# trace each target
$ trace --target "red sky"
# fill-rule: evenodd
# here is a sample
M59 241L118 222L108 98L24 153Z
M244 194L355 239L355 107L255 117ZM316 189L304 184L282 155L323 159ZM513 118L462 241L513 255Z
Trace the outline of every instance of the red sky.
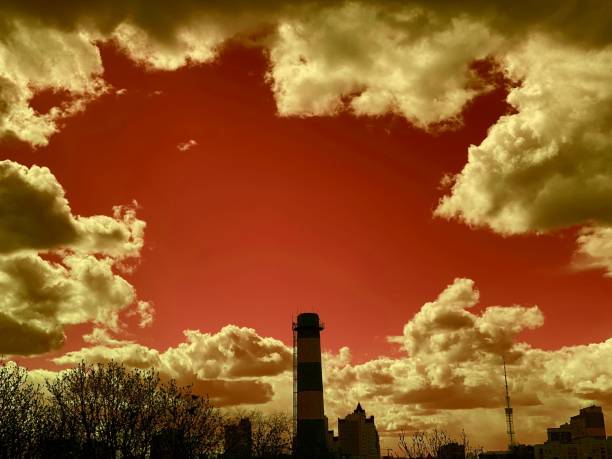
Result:
M327 325L322 346L333 351L348 344L358 362L394 350L385 337L402 334L402 327L424 302L434 299L456 277L472 278L481 292L481 305L538 304L545 316L545 326L521 335L528 343L547 349L606 340L612 325L609 309L610 281L597 271L575 272L569 268L576 237L573 230L542 236L504 237L432 216L442 192L437 186L445 173L458 173L465 165L468 145L481 143L488 129L507 109L503 87L478 98L465 110L464 128L432 135L412 127L401 117L372 118L348 116L306 118L280 118L265 76L267 61L259 50L229 46L213 64L183 68L173 72L145 71L110 47L103 48L104 79L116 88L126 88L124 95L108 94L91 103L84 112L68 120L46 147L37 148L5 141L0 148L4 157L26 164L47 165L66 191L73 213L80 215L109 214L112 206L138 201L138 216L147 222L144 250L136 271L128 277L141 299L153 302L157 316L151 329L130 328L131 339L162 350L178 343L185 328L214 332L229 323L255 328L261 335L277 337L289 344L292 313L315 309ZM67 344L60 353L82 347L81 334L91 326L69 328ZM193 138L198 144L183 152L176 146ZM44 96L37 101L42 110Z

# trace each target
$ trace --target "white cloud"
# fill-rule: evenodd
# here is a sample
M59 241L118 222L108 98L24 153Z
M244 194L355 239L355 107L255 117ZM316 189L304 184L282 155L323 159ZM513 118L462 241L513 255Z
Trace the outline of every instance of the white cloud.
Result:
M35 145L43 145L57 128L57 121L83 108L85 103L105 91L97 42L112 40L134 60L152 69L174 70L184 66L212 62L223 44L232 39L263 47L271 62L268 75L280 115L292 116L333 115L345 109L357 115L374 116L395 112L419 127L434 129L456 125L466 104L489 87L470 69L475 60L494 57L515 85L507 99L517 112L500 118L480 145L470 147L468 163L456 177L451 192L440 201L436 215L458 219L472 226L484 226L504 235L547 231L577 225L611 225L610 205L612 167L607 159L611 145L612 53L609 20L595 8L585 10L570 2L561 2L554 11L528 4L509 12L502 2L491 2L485 7L473 2L373 2L367 0L350 2L251 3L235 1L222 4L193 2L144 8L139 2L111 2L102 7L82 1L44 13L36 6L4 2L0 49L0 136L13 136ZM30 106L30 99L41 89L68 91L74 98L44 114L37 114ZM190 141L177 146L181 151L195 145Z
M419 126L455 121L465 104L486 87L476 83L469 67L474 60L502 54L509 44L520 43L538 31L556 41L594 48L610 43L609 21L594 8L587 11L570 2L561 2L554 12L528 3L509 11L502 2L491 2L485 7L473 2L375 2L366 0L347 2L334 1L322 3L308 0L289 3L270 1L253 3L240 0L218 3L186 1L179 4L110 1L101 6L86 2L60 3L52 11L30 4L11 0L0 5L2 16L0 55L0 100L4 101L5 112L0 117L0 135L14 135L35 145L44 144L57 127L56 120L103 90L102 65L96 43L111 39L134 60L152 69L174 70L184 66L212 62L223 44L232 39L261 46L268 52L271 62L270 75L279 113L287 115L313 115L332 114L345 107L360 115L375 116L391 112L400 114ZM28 104L35 91L45 88L70 91L81 102L54 108L48 116L36 114Z
M154 320L155 310L150 302L142 301L137 302L137 307L136 314L140 317L139 324L139 328L145 328L151 326Z
M76 364L82 360L98 363L114 360L135 368L157 367L163 378L174 378L181 384L192 384L195 392L208 394L215 403L222 406L231 405L258 404L271 402L275 393L274 386L286 379L283 374L291 368L291 350L281 342L273 338L261 337L252 329L228 325L215 334L204 333L194 330L184 331L186 341L162 352L128 341L113 340L104 331L95 331L87 340L95 345L53 359L54 363L62 365Z
M82 109L86 101L105 92L105 84L100 77L102 65L98 49L92 41L92 37L82 30L65 31L40 26L36 21L30 22L16 19L7 24L3 24L4 34L0 47L0 136L14 136L33 145L45 145L49 136L57 130L57 121ZM35 92L43 89L68 91L73 97L70 101L52 108L48 114L38 114L30 107L29 102Z
M29 168L12 161L0 161L0 189L3 198L0 204L0 253L12 253L31 250L70 249L79 252L98 253L118 258L136 256L142 247L145 223L137 219L133 208L119 206L114 208L114 216L110 217L102 215L87 217L74 216L65 197L64 190L48 168L35 166Z
M612 227L588 227L581 230L577 239L578 247L574 265L577 269L602 269L606 271L606 276L612 277Z
M60 348L64 341L64 326L90 322L116 330L121 326L119 315L136 300L134 289L127 281L112 271L118 262L127 263L126 258L138 256L143 242L144 222L137 219L133 209L116 207L114 217L103 216L83 217L73 215L64 194L64 190L48 169L35 166L29 168L11 161L1 161L0 166L0 192L3 198L0 203L0 283L4 292L0 303L0 316L3 332L0 338L0 354L37 354ZM146 323L153 319L150 310L143 306L140 311L142 320Z
M578 407L593 403L603 406L605 411L612 411L612 372L607 364L612 358L612 340L583 346L572 346L554 350L542 350L517 341L521 330L542 325L542 313L535 307L485 307L479 315L468 310L478 304L478 293L469 279L458 279L441 293L435 301L428 303L405 325L403 336L392 339L403 345L407 355L398 357L381 357L358 364L352 363L349 350L344 348L337 354L327 354L324 360L327 414L332 418L346 415L359 400L369 413L375 415L377 426L384 436L383 443L392 446L397 443L397 431L442 427L457 436L463 427L475 444L481 444L488 448L502 448L505 444L502 354L507 356L510 389L519 441L527 444L545 440L546 428L557 425L576 413Z
M612 197L612 162L610 156L612 143L612 49L592 51L554 43L544 38L534 38L525 45L509 53L505 59L505 66L513 79L522 83L508 94L508 102L516 109L516 113L502 117L490 130L486 139L478 146L470 146L468 163L456 178L451 193L443 198L436 214L449 218L456 217L473 226L487 226L500 234L516 234L534 231L539 232L592 223L609 223L612 219L612 207L608 205Z
M112 329L119 328L119 313L130 305L135 299L135 292L129 283L112 272L112 260L79 255L69 255L62 260L62 264L49 262L35 254L19 254L0 257L0 283L3 293L0 303L0 319L3 323L3 332L0 338L0 354L37 354L60 348L64 342L64 327L68 325L90 322L101 324Z
M198 142L193 139L188 140L188 141L180 143L177 145L177 149L182 152L188 151L198 145Z
M451 120L458 116L466 103L485 88L474 85L478 79L468 66L475 60L485 58L497 48L500 40L483 24L461 17L449 20L418 8L385 8L367 3L352 2L338 8L324 8L313 14L281 21L278 28L278 37L270 46L271 67L269 75L272 82L279 113L283 115L332 115L346 108L358 115L376 116L396 112L419 126Z
M180 31L176 31L174 39L170 41L162 41L157 39L138 27L128 23L123 23L118 26L113 35L115 40L131 59L153 69L173 71L188 64L199 64L211 61L216 57L218 47L227 37L215 30L215 25L211 23L204 23L195 20L189 27L182 27Z
M481 360L490 354L505 355L515 351L514 341L518 334L525 329L540 327L543 322L543 315L536 306L529 308L518 306L504 307L490 306L480 316L467 311L478 304L479 293L474 287L473 281L466 279L457 279L446 288L435 301L426 303L414 317L405 325L403 337L394 337L392 341L401 343L413 359L437 360L443 365L471 360ZM441 366L435 370L440 371Z

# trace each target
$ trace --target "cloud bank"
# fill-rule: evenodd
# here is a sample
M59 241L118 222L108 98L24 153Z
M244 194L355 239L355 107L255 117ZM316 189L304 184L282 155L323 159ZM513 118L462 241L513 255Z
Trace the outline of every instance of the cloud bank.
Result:
M344 417L360 400L369 413L373 414L386 444L394 444L399 430L427 429L437 424L456 435L464 428L474 443L493 448L505 445L504 402L502 355L507 359L511 398L515 411L518 438L522 442L538 442L545 438L546 428L560 423L575 412L578 406L594 402L611 411L612 373L608 364L612 356L612 339L602 343L567 347L552 351L538 349L520 341L521 331L543 326L543 316L537 306L489 306L476 313L470 310L478 306L479 293L470 279L456 279L434 300L427 303L405 324L402 335L389 338L401 346L402 354L396 357L383 356L358 364L352 362L350 350L346 347L323 356L326 413L332 426L338 417ZM186 341L163 352L131 342L112 340L103 336L97 345L67 354L53 360L58 364L74 364L84 359L90 362L105 362L111 359L139 368L156 366L165 378L172 377L183 383L192 383L197 393L208 394L219 406L255 405L264 410L287 410L291 405L291 349L278 340L258 335L255 330L228 325L215 334L192 331L185 332ZM485 422L491 428L481 431Z
M66 354L53 360L58 365L74 365L83 360L95 363L102 363L112 360L121 362L133 368L145 368L154 367L158 369L163 379L175 378L180 384L192 384L195 393L207 394L216 406L233 406L247 404L259 404L270 402L274 395L273 384L291 369L291 349L276 339L260 336L252 329L228 325L215 334L203 333L196 330L188 330L184 332L185 342L161 352L130 341L112 340L105 335L99 336L96 345Z
M515 112L499 118L480 145L469 147L469 160L439 204L434 214L505 235L548 232L567 227L592 227L600 239L612 223L610 200L612 192L611 132L612 18L606 1L594 1L585 6L576 2L519 2L510 11L503 2L344 1L250 2L234 0L228 2L184 0L176 2L112 1L99 5L89 2L55 2L52 11L36 0L7 0L0 9L0 137L14 137L38 146L45 144L64 118L82 109L88 101L107 91L98 44L112 41L129 56L149 69L166 70L213 61L229 39L261 47L270 59L267 76L280 116L327 116L347 111L359 116L399 115L423 129L434 130L460 125L463 108L492 85L472 70L474 62L484 59L495 61L512 85L507 99ZM72 97L43 115L33 110L29 102L39 90L64 91ZM590 253L593 262L580 266L609 268L606 256ZM578 241L578 251L584 251L584 237Z
M578 407L591 403L601 404L608 413L612 407L608 394L612 388L612 373L607 365L612 357L612 339L596 344L566 347L551 351L535 348L519 340L521 331L543 326L543 315L536 306L489 306L476 313L469 310L478 305L479 294L470 279L456 279L433 301L425 304L407 323L401 336L390 338L405 350L405 355L397 358L382 357L358 364L352 363L349 349L343 348L336 354L327 354L325 361L326 395L327 407L342 416L359 400L377 419L377 426L388 435L395 435L399 429L414 430L442 426L456 435L464 428L474 443L493 448L505 446L504 394L502 356L507 358L510 390L519 441L526 443L544 441L547 428L557 425L576 412ZM483 424L490 427L482 432Z
M77 216L72 213L61 186L48 169L35 166L29 168L11 161L0 161L0 283L3 293L0 303L0 354L39 354L60 348L64 342L64 330L66 326L90 322L115 330L122 326L119 315L136 301L135 289L112 269L117 263L138 255L143 243L144 222L137 219L133 209L117 207L113 217L103 215L88 217ZM140 316L151 314L143 301L140 306Z

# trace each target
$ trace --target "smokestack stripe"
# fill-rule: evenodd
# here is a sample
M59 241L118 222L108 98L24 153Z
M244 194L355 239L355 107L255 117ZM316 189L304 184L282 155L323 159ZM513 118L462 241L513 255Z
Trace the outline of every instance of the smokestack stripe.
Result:
M297 347L297 424L296 449L297 457L321 457L325 449L326 422L324 414L323 385L322 379L320 333L323 328L316 313L303 313L298 316L297 322L294 326L294 331L297 335L296 343Z

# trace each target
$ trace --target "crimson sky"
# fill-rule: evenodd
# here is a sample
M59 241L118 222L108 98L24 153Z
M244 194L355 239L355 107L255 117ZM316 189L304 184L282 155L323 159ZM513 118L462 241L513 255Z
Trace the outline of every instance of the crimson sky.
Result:
M468 145L480 143L489 127L508 110L503 86L467 106L462 129L432 134L413 128L402 117L359 118L349 115L314 118L279 118L265 78L267 62L261 51L229 45L214 63L167 72L147 72L110 47L103 47L104 78L117 89L127 89L123 95L108 94L91 103L84 112L68 120L46 147L36 149L5 140L0 147L4 157L23 163L48 166L65 189L75 215L109 214L112 206L138 201L138 216L147 222L145 245L137 270L126 278L134 284L141 299L153 302L157 314L151 329L129 328L128 338L161 349L178 344L185 328L212 332L229 323L255 328L261 335L278 337L289 344L291 319L298 311L317 310L327 326L322 345L331 351L349 345L358 361L395 351L385 337L402 334L402 327L424 302L432 300L457 276L475 280L483 305L538 304L546 317L544 327L521 335L531 344L548 349L608 339L612 321L609 311L610 281L599 272L576 272L569 268L574 247L574 230L543 236L504 237L431 216L442 192L438 184L445 173L459 173L466 161ZM82 332L91 326L79 326L68 330L68 341L61 353L82 347ZM198 144L183 152L176 146L193 138ZM43 111L48 101L42 96L34 102Z

